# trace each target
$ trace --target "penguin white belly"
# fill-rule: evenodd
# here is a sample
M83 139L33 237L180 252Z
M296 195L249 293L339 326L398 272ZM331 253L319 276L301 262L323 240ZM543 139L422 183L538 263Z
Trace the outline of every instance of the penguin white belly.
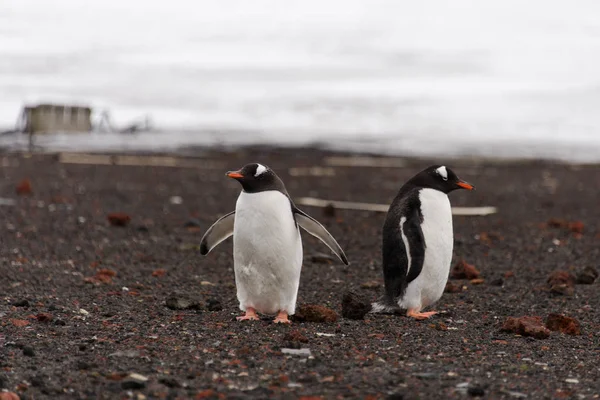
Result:
M423 220L421 226L426 246L422 270L418 277L408 284L405 294L399 303L402 308L420 310L434 303L440 299L444 291L449 274L453 248L453 231L451 207L448 196L440 191L426 188L420 190L419 195Z
M303 258L301 237L294 219L289 199L280 191L265 191L257 193L241 193L237 201L233 236L235 277L237 290L237 296L242 310L251 307L262 313L273 314L281 310L294 314Z

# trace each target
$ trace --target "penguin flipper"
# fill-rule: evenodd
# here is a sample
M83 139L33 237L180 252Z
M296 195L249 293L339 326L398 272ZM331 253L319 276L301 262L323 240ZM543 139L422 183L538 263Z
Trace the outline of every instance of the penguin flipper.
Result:
M310 234L321 240L326 245L332 250L344 264L348 265L349 263L347 258L344 252L332 235L317 221L299 209L295 208L294 212L297 224Z
M211 250L224 240L233 235L235 215L235 211L232 211L219 219L210 227L201 240L200 249L200 253L204 255L208 254Z
M421 226L422 218L419 209L415 208L413 212L408 217L400 227L400 231L402 238L402 240L408 242L408 247L407 252L410 256L407 274L407 283L409 283L416 279L421 273L423 266L425 255L426 244Z

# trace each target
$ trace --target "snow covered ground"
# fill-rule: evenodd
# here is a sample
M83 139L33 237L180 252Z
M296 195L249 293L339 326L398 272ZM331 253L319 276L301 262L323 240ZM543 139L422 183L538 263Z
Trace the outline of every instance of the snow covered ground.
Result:
M292 1L268 0L171 1L137 0L1 0L0 5L0 127L13 127L22 104L52 101L86 103L98 110L108 109L118 125L148 114L161 132L133 137L106 135L71 137L56 135L43 139L43 144L54 148L89 149L165 149L191 144L250 142L280 144L324 143L336 147L415 155L464 154L559 158L577 161L600 161L600 2L593 0L452 0L405 1L391 0L314 0ZM0 145L16 139L1 138Z

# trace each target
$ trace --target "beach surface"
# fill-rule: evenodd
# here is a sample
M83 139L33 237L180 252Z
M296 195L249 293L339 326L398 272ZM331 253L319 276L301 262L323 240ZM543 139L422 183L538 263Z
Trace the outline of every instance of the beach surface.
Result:
M600 286L592 271L600 269L600 209L598 205L599 166L528 161L444 160L385 158L382 166L343 166L348 155L309 148L291 149L252 147L233 150L195 149L174 166L164 166L166 159L139 166L141 158L113 158L115 165L101 165L107 158L66 158L51 154L2 154L0 246L0 387L18 394L21 399L71 398L78 399L202 399L301 398L420 399L477 397L500 399L591 399L600 397ZM299 306L319 305L336 312L324 322L295 321L290 326L274 325L269 317L253 322L236 322L239 310L235 292L231 238L203 258L199 253L200 238L214 221L234 208L240 185L224 176L227 170L237 169L249 162L261 162L273 168L284 181L291 196L353 202L389 204L405 180L431 164L443 163L477 188L475 192L457 191L449 196L454 207L497 206L492 216L454 216L455 245L452 266L464 261L480 271L469 279L450 279L451 286L434 307L440 314L421 322L399 315L367 315L359 321L342 317L342 299L349 290L365 301L375 301L383 292L380 246L384 212L298 206L324 224L345 250L351 265L343 266L322 243L303 232L305 258L298 299ZM541 327L514 333L501 330L508 317L541 317ZM573 335L543 328L552 313L574 318L580 327L566 329Z

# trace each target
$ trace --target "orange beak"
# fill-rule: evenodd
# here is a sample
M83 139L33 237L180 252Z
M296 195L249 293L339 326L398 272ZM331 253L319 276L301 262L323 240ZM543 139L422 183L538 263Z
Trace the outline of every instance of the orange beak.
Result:
M243 178L243 175L239 172L241 171L230 171L226 173L226 177L227 176L231 178L236 179Z
M462 188L469 190L474 190L475 188L474 186L464 181L461 180L457 182L457 185Z

